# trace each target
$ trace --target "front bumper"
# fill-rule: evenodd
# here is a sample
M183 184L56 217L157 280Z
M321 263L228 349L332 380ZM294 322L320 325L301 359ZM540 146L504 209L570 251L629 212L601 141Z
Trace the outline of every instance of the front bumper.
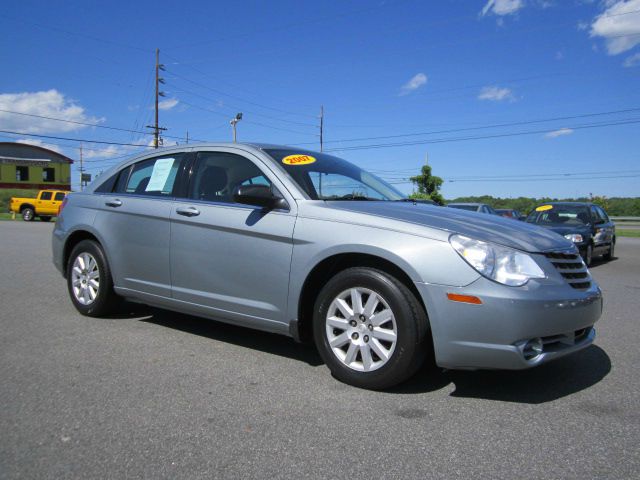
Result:
M453 287L415 283L426 305L431 325L436 361L440 367L455 369L508 369L513 370L529 368L563 356L591 345L596 335L593 326L602 313L602 293L594 281L588 290L576 290L568 285L542 284L531 281L523 287L506 287L482 277L466 287ZM481 305L455 302L447 299L447 293L478 296L482 301ZM533 356L526 343L533 340L542 345L541 353Z

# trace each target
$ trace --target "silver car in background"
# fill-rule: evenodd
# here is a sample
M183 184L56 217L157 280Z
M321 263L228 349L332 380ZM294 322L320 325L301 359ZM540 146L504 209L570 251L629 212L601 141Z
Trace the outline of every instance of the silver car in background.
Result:
M71 300L82 315L105 316L117 308L119 297L153 306L291 336L298 341L312 341L336 378L362 388L381 389L400 383L415 373L428 355L440 366L452 369L525 369L589 346L595 337L593 325L602 313L602 294L571 242L552 232L508 219L412 202L379 178L337 157L290 147L246 144L202 144L159 150L128 160L108 171L83 192L69 194L53 232L53 262L66 279Z

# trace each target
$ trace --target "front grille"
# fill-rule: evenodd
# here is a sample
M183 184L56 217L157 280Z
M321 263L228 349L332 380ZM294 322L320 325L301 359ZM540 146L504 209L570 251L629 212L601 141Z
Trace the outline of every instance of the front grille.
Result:
M578 253L548 252L544 254L552 264L565 279L570 286L576 289L588 289L591 285L591 277L586 266Z

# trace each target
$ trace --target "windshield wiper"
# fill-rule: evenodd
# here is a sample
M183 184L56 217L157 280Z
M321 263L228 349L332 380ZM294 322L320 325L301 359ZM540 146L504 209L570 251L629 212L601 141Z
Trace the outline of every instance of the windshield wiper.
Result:
M329 201L374 201L378 200L378 199L362 196L350 194L348 194L341 197L329 198L325 198L322 200Z

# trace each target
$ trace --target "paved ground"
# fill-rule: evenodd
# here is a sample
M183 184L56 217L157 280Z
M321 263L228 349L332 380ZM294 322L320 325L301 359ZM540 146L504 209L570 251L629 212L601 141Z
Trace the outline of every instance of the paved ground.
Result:
M308 478L520 478L636 478L640 467L640 327L640 239L620 239L616 261L598 264L591 270L606 294L605 314L599 324L597 344L571 357L525 373L494 372L422 372L409 383L392 392L378 393L355 389L334 381L313 349L281 337L166 312L142 310L111 319L92 319L78 316L67 297L64 281L51 265L49 241L52 224L13 222L0 222L0 478Z

